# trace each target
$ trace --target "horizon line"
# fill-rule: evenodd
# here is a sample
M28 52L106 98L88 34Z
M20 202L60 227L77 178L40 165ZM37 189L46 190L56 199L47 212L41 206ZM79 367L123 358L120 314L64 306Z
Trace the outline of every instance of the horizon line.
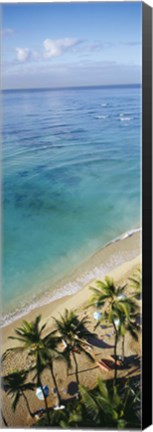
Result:
M109 84L103 85L105 84L99 85L77 86L53 87L40 87L14 88L9 88L1 89L2 92L17 91L45 91L49 90L53 91L60 90L72 90L83 89L110 88L123 87L121 88L128 87L142 87L142 83L134 83L132 84Z

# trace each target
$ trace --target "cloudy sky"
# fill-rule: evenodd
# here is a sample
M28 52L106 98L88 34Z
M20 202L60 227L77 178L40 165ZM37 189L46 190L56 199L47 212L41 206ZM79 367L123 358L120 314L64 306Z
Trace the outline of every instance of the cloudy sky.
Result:
M33 88L97 85L141 83L141 2L129 3L104 3L60 3L2 4L2 64L3 68L2 83L3 88Z

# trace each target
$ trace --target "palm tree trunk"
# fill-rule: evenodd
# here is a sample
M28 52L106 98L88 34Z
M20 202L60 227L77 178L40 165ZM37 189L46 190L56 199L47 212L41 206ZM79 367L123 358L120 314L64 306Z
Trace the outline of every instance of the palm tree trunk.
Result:
M27 408L27 409L29 413L32 418L34 417L34 415L31 411L28 400L26 396L22 390L22 395L24 398Z
M124 363L125 351L125 337L123 334L122 339L122 360Z
M117 348L118 338L118 334L116 331L115 336L114 352L115 364L114 379L114 384L116 384L117 374Z
M48 405L47 400L43 387L40 376L39 374L38 380L40 387L42 391L44 397L44 401L46 412L47 417L48 421L48 425L50 425L50 418Z
M72 349L72 355L74 360L75 366L75 371L76 379L78 387L79 387L79 376L78 371L79 373L78 369L78 365L74 351Z
M1 415L3 422L6 427L9 427L7 422L3 414L2 409L1 410Z
M58 405L62 404L61 403L61 399L57 384L56 379L54 373L53 367L53 363L51 361L50 366L50 370L53 382L57 392Z

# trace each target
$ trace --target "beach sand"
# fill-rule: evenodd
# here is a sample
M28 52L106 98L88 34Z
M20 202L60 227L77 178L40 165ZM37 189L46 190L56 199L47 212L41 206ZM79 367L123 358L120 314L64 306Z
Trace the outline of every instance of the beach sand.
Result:
M140 231L129 237L107 246L92 257L92 268L103 264L112 259L112 263L115 256L120 255L124 257L124 262L109 272L109 276L113 278L117 284L121 284L126 281L132 276L140 263L141 259L140 254ZM40 313L42 317L42 323L47 322L45 333L54 328L54 321L52 317L58 317L60 313L63 313L65 309L75 309L80 317L86 316L90 321L88 327L89 331L93 332L95 322L92 316L94 309L92 308L86 310L84 307L91 293L88 287L95 284L95 278L90 283L86 284L75 294L66 296L35 309L28 313L24 318L30 322ZM99 368L96 363L92 363L83 355L78 355L79 371L80 382L90 388L94 387L98 377L105 379L111 379L114 375L114 370L106 371ZM20 401L15 413L12 412L11 405L11 399L3 391L2 400L3 412L7 420L9 427L29 427L33 422L27 411L24 400ZM96 331L98 337L98 341L93 339L92 344L93 351L96 361L102 359L108 358L113 353L114 345L114 336L112 333L112 328L106 328L100 326ZM67 373L67 368L63 362L56 362L55 367L55 372L57 381L61 395L64 399L72 397L76 392L76 386L74 370L73 368ZM140 356L141 346L141 334L138 342L135 342L127 333L125 343L125 355L129 358L128 366L124 369L118 371L118 377L136 375L140 375L140 368L138 363L133 361L135 356ZM11 353L4 362L2 370L2 374L6 374L15 369L22 369L32 365L32 359L27 357L27 353L17 354ZM23 318L21 318L2 328L2 351L4 352L6 349L16 345L16 342L9 340L8 336L14 336L14 329L21 325ZM55 395L50 373L45 371L42 377L43 383L49 385L50 393L48 399L49 406L53 406L57 404L56 395ZM30 407L33 412L43 407L43 401L38 401L34 392L27 392ZM118 353L121 353L121 344L119 341L118 348ZM129 290L133 288L126 288Z

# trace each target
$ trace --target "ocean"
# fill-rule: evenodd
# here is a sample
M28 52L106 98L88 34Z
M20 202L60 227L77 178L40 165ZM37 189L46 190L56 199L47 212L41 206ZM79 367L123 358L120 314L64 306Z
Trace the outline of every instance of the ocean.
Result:
M10 317L33 304L46 293L51 293L58 281L65 277L78 267L101 247L126 233L136 231L141 225L141 192L140 188L141 172L141 94L142 90L140 86L116 86L92 88L23 90L4 91L2 97L2 207L2 323Z

